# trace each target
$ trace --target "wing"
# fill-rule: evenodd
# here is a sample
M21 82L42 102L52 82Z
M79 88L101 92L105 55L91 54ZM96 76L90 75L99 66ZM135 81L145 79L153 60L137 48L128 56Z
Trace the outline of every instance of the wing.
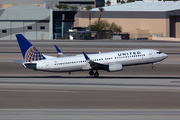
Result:
M83 54L87 62L88 63L89 63L92 69L100 69L107 70L108 69L108 65L107 64L103 64L95 62L90 59L84 51Z
M56 58L56 57L43 54L42 55L47 59L49 59Z

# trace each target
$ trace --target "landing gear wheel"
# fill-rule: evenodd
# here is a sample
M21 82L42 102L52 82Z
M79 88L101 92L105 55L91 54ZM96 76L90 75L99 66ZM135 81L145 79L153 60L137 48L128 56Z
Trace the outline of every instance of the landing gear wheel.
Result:
M89 73L89 75L93 76L94 74L95 73L91 70Z
M94 75L94 77L99 77L99 73L97 72L95 72Z
M152 66L153 71L155 68L155 66Z

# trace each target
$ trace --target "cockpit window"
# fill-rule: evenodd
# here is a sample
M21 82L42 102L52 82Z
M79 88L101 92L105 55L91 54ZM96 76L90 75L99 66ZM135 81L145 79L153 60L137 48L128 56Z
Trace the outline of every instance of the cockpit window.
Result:
M161 54L163 52L158 51L160 52L157 52L157 54Z

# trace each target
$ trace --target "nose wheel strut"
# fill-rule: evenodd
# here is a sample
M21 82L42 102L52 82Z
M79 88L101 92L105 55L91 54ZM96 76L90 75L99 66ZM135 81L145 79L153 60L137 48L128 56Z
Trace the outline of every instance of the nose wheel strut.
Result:
M152 63L152 67L151 67L154 71L155 68L154 63Z

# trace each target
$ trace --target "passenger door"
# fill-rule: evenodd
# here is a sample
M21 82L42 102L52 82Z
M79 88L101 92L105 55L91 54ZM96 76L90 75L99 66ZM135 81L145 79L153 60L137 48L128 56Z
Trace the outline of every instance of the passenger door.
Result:
M151 50L149 53L150 58L153 58L153 52Z
M42 66L46 66L45 67L47 70L50 66L48 62L43 62L44 65Z

